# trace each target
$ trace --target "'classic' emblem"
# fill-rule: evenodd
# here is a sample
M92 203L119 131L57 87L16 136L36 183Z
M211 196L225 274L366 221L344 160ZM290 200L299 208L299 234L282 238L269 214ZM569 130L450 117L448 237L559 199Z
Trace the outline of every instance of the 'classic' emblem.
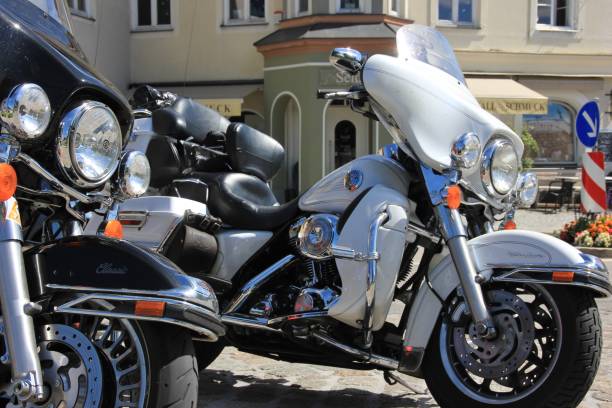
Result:
M96 270L96 274L113 274L113 275L117 274L122 275L127 273L129 269L125 266L116 266L111 263L103 263L98 266Z
M361 185L363 181L363 174L361 170L353 169L348 171L344 177L344 186L350 191L356 191Z

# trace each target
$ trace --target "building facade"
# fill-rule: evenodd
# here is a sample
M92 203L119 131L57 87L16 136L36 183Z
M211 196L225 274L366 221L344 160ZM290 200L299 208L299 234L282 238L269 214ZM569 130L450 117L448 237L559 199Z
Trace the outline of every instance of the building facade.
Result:
M402 25L415 23L437 27L453 46L470 88L484 108L492 112L517 131L528 129L541 147L534 164L541 169L576 169L584 150L575 137L574 125L579 108L589 100L598 100L602 113L601 128L609 127L612 81L612 3L607 0L360 0L67 0L73 11L73 28L87 55L102 72L126 91L139 84L147 83L191 97L225 114L269 133L283 144L287 152L286 164L273 181L274 191L280 199L290 198L311 185L328 172L357 156L374 152L391 140L382 127L342 104L316 99L316 89L347 89L356 79L336 71L328 62L329 51L336 46L350 46L368 54L381 53L395 55L395 33Z

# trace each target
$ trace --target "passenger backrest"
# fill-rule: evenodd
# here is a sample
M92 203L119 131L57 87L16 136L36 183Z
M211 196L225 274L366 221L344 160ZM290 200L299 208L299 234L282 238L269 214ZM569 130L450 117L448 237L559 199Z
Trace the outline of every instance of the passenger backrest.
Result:
M253 175L264 181L268 181L278 172L284 161L284 149L275 139L247 125L240 123L231 123L227 129L226 153L229 155L230 163L233 171Z

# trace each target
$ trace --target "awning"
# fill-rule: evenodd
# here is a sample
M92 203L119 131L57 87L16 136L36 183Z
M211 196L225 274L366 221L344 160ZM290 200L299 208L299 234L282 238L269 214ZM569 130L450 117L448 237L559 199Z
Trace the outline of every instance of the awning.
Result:
M513 115L532 114L538 114L543 115L547 113L548 98L529 88L511 79L485 78L466 78L467 85L482 107L486 110L492 113Z
M218 85L214 86L196 86L174 87L164 87L161 89L178 94L185 97L189 97L193 99L197 102L214 110L227 117L240 116L242 111L242 105L244 97L253 92L262 88L262 85Z

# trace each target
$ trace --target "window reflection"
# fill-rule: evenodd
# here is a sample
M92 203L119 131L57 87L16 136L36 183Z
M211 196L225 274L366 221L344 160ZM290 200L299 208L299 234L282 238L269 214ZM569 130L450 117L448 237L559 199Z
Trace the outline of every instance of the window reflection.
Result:
M556 102L549 102L548 107L548 113L545 115L523 115L524 127L529 130L539 145L539 154L534 160L536 164L560 163L575 162L575 151L573 126L574 120L574 115L570 108L563 104Z

